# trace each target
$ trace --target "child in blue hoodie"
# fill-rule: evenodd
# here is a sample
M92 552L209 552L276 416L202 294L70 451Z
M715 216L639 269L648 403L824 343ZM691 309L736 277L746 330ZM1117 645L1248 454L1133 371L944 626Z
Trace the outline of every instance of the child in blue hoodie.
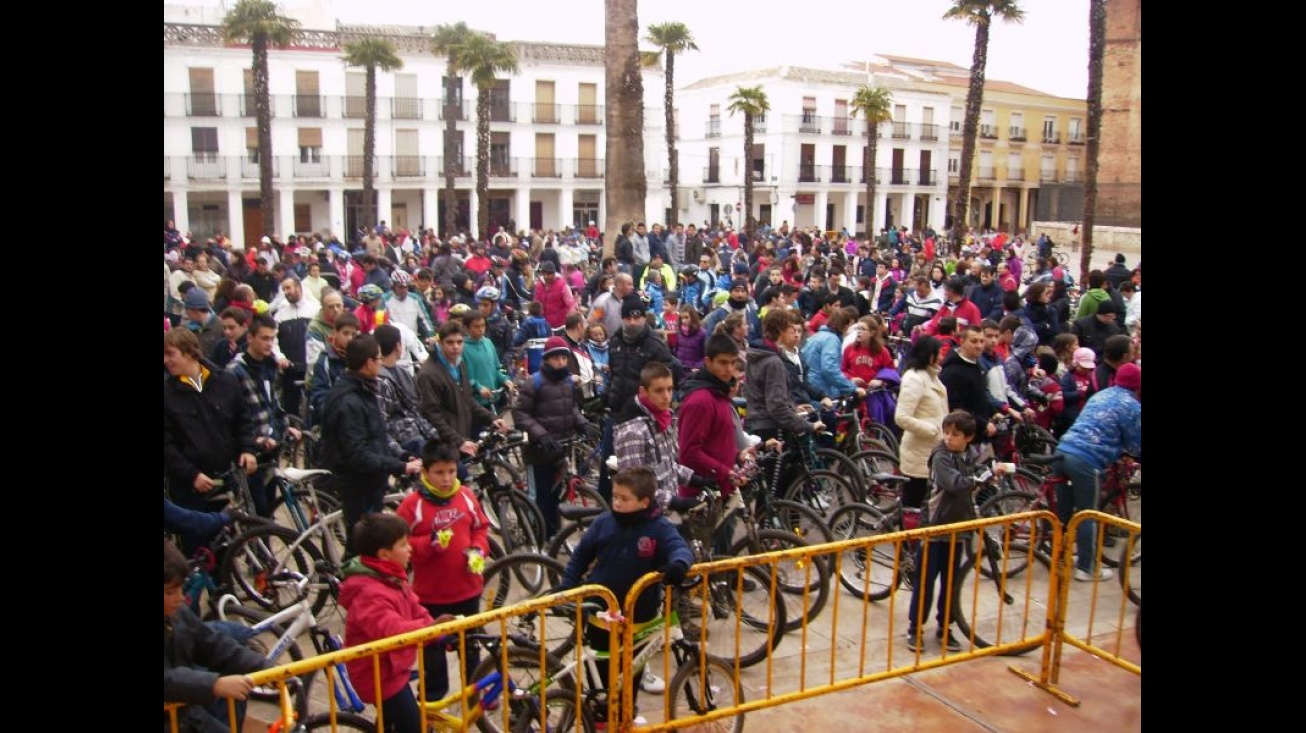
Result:
M610 375L610 366L608 337L605 327L600 324L595 324L588 327L586 346L592 360L594 368L594 374L595 396L605 394Z
M526 346L526 353L527 369L530 374L536 373L539 369L543 359L544 344L552 334L552 330L547 321L542 315L542 305L537 301L532 301L527 307L528 316L522 323L514 339L514 346L519 347Z

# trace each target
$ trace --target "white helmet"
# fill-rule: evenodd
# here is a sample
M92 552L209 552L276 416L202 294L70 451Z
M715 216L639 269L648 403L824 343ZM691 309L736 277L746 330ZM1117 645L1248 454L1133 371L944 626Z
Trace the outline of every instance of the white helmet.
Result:
M477 290L474 297L478 300L491 300L497 302L500 300L501 296L499 289L493 286L484 286Z

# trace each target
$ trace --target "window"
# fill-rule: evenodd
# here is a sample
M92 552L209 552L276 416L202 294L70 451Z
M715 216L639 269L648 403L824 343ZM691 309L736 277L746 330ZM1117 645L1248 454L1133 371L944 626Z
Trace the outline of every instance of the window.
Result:
M993 139L997 137L997 132L995 120L995 112L992 110L982 110L979 129L979 137L989 139Z
M454 110L454 117L459 120L467 120L463 104L462 77L455 77L441 76L441 95L439 119L446 119L446 105L451 104ZM450 99L445 98L449 92L452 83L452 94Z
M510 134L506 132L491 132L489 158L490 176L506 176L510 174Z
M1066 160L1066 169L1065 182L1070 183L1076 183L1080 182L1081 178L1079 171L1080 160L1076 157L1068 157Z
M420 102L418 98L417 74L395 74L395 97L393 101L393 107L392 116L397 119L418 119L422 118Z
M817 121L816 110L816 97L804 97L802 104L802 114L800 131L805 132L819 132L819 125Z
M346 166L345 176L350 177L361 177L363 173L364 145L365 130L361 128L347 128Z
M349 118L363 119L366 115L366 72L345 72L345 96L344 117Z
M490 100L490 118L492 122L509 122L514 121L510 103L510 81L505 79L498 79L489 91Z
M950 153L948 160L948 170L949 174L959 174L959 153Z
M322 162L322 132L321 128L298 128L298 144L301 163L310 163L317 164Z
M190 92L188 99L188 114L192 116L219 116L217 96L214 91L214 70L210 68L188 68Z
M934 109L931 107L922 107L921 140L934 141L938 139L938 131L934 121Z
M395 134L395 151L393 175L409 177L422 175L421 160L419 153L418 134L417 129L396 129Z
M319 75L317 71L296 71L295 117L322 117L322 100L319 89Z
M847 100L835 100L835 109L834 133L838 135L846 135L850 133L848 122L849 104Z
M1068 122L1068 141L1073 144L1084 143L1083 122L1082 118L1070 118Z
M197 161L212 162L217 161L218 148L217 127L196 127L191 129L192 137L192 154Z
M959 134L962 132L965 116L963 109L960 107L952 107L950 113L950 131L955 134Z
M1021 153L1009 153L1007 157L1007 180L1020 181L1024 179L1023 170L1023 161Z
M1040 180L1043 182L1050 182L1055 180L1056 164L1056 160L1054 154L1046 154L1041 157L1040 172Z
M241 98L241 116L252 117L256 115L256 105L254 87L254 78L252 69L243 69L243 94Z
M597 83L579 83L578 95L577 122L581 124L598 124L602 122L600 109L597 103Z
M709 150L708 164L704 179L708 183L715 183L719 182L719 155L720 149L712 146Z
M892 116L892 123L893 129L892 136L897 139L906 139L910 137L908 126L906 119L907 111L905 105L895 105Z
M719 137L721 133L720 108L720 104L711 104L709 112L709 117L705 134L706 137Z
M1010 120L1009 139L1016 141L1024 141L1026 137L1023 119L1023 113L1019 112L1012 112L1010 116Z
M1059 138L1056 131L1056 116L1045 116L1043 120L1042 139L1043 143L1059 143Z

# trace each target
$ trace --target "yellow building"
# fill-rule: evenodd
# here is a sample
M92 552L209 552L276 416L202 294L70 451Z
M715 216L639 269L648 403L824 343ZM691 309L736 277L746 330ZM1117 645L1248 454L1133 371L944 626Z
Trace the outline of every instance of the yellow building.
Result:
M1033 220L1072 220L1082 217L1087 116L1085 100L1059 97L1007 81L986 78L971 183L970 226L1020 233L1028 230ZM887 72L901 74L908 86L925 91L945 92L952 98L948 163L950 216L956 200L969 69L946 62L879 54L869 63L879 77ZM866 68L867 64L850 64L849 68Z

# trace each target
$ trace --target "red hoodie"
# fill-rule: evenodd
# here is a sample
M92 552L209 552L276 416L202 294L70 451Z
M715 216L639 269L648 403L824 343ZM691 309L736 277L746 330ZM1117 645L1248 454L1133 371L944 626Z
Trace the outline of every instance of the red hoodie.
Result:
M405 579L360 568L352 568L347 564L346 576L340 588L340 605L346 612L344 636L345 646L357 646L380 639L424 628L433 624L433 620ZM381 688L382 700L392 697L409 682L416 655L416 647L404 647L380 655ZM347 662L346 668L361 699L374 705L378 703L375 697L376 686L373 680L373 659L368 657Z
M484 557L489 557L488 540L489 522L473 492L462 486L445 504L437 504L416 491L407 495L395 512L409 523L412 548L413 588L421 602L428 605L457 603L480 595L483 588L483 577L468 570L467 550L478 548ZM442 547L438 540L438 533L445 528L453 532L447 545Z

